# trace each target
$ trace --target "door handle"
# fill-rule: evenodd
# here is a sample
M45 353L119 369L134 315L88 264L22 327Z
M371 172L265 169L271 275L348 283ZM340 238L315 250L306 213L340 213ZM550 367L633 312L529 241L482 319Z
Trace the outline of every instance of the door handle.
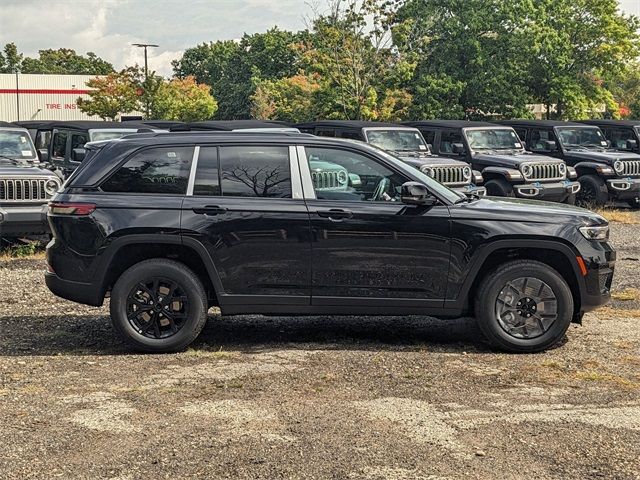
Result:
M350 211L342 209L331 209L327 210L318 210L317 213L320 217L327 218L334 220L353 217L353 213Z
M217 215L226 213L229 209L217 206L208 205L201 208L192 208L193 212L197 214L201 214L214 216Z

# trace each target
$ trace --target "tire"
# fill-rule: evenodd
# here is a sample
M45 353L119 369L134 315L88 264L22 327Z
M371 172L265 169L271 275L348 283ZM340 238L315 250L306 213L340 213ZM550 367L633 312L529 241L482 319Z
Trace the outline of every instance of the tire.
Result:
M505 351L517 353L532 353L546 350L562 340L571 322L574 306L573 298L570 288L558 272L548 265L534 260L518 260L504 263L491 272L481 281L475 297L475 310L476 320L482 332L493 346ZM509 314L499 313L510 310L513 314L513 323L504 322ZM516 293L522 286L522 279L528 279L523 289ZM550 300L551 296L555 297L555 302ZM510 299L509 293L515 293ZM524 321L525 327L519 327ZM546 302L538 302L542 298ZM539 288L543 283L545 288ZM507 304L514 308L509 309ZM540 321L535 320L540 316Z
M129 345L140 351L161 353L178 351L183 349L195 340L204 327L207 317L207 297L202 284L196 275L182 263L166 259L151 259L135 264L123 273L114 285L111 293L110 310L112 322L116 330Z
M485 183L485 187L487 191L487 196L511 197L515 196L514 192L513 187L509 182L502 178L496 178L490 180Z
M580 191L577 194L576 203L580 206L588 208L591 207L603 207L609 200L609 193L605 181L600 177L596 175L584 175L578 178L581 185Z
M564 202L565 203L569 205L576 205L576 200L577 202L576 195L575 193L573 194L568 195Z
M636 198L634 199L628 200L628 202L627 202L631 208L636 209L640 209L640 199Z

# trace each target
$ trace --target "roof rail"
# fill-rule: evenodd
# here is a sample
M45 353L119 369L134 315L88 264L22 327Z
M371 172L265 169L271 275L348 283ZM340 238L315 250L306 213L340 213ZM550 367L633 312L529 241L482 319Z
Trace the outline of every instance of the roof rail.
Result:
M209 131L179 131L134 133L119 137L122 139L145 138L160 137L174 137L197 136L227 136L231 135L236 136L278 136L293 137L314 138L315 136L311 134L299 132L284 132L274 129L274 132L266 131L242 131L238 130L234 131L213 130Z

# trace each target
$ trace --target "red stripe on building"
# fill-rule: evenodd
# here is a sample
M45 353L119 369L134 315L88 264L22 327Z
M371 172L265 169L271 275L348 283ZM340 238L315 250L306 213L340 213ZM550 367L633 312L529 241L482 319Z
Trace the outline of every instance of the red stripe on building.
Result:
M52 94L63 94L76 95L87 94L91 91L89 90L68 89L68 90L59 89L0 89L0 94Z

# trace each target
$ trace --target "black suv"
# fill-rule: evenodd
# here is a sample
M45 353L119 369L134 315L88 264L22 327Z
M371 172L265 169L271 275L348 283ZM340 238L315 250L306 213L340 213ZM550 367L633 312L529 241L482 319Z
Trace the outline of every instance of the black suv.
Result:
M316 314L429 315L448 318L474 313L482 330L494 345L510 351L532 352L545 349L562 339L571 321L580 322L583 313L608 301L616 253L608 242L609 225L603 217L580 208L516 199L466 198L382 150L367 144L296 133L222 133L141 134L90 146L93 151L51 202L48 214L54 237L47 248L46 284L55 295L98 307L108 294L114 327L138 349L161 352L184 348L202 331L209 306L219 305L222 314ZM312 175L318 169L334 173L344 188L328 188L323 178Z
M324 120L293 125L303 132L325 137L332 137L363 141L388 151L407 163L452 189L466 195L486 196L486 188L479 186L484 181L481 173L473 170L467 162L439 156L432 154L430 147L417 129L392 123L365 121Z
M485 122L476 122L453 120L429 120L404 122L419 129L427 141L432 144L437 154L462 159L472 164L473 168L479 170L484 178L488 196L519 197L531 199L575 203L575 196L580 188L575 170L568 168L563 160L551 160L547 157L529 154L512 128Z
M514 127L521 138L526 141L527 148L531 151L562 159L577 170L581 187L578 197L580 204L587 205L601 206L612 200L628 202L632 207L640 208L640 155L610 148L610 143L598 127L579 123L542 120L510 120L505 122Z
M640 120L622 120L600 119L578 121L581 123L599 127L610 144L611 147L617 150L640 153Z

